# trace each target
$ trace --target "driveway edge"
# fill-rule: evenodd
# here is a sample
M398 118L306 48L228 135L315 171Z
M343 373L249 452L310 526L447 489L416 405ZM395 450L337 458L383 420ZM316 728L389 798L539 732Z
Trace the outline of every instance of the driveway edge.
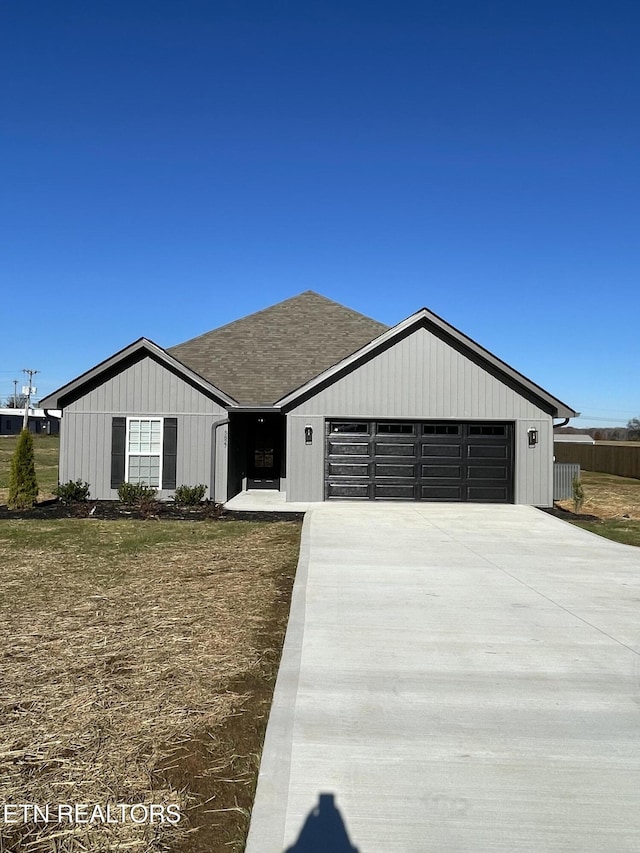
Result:
M292 594L289 618L266 731L245 853L283 853L287 804L288 799L296 699L298 688L306 610L306 599L310 554L310 529L313 513L312 509L305 514L301 534L300 552Z

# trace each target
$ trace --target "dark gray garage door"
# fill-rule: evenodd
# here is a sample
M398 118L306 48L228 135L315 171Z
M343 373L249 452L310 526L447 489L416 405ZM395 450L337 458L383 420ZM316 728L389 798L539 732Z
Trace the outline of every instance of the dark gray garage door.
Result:
M513 502L513 423L351 421L337 420L326 423L325 498L495 502L508 503Z

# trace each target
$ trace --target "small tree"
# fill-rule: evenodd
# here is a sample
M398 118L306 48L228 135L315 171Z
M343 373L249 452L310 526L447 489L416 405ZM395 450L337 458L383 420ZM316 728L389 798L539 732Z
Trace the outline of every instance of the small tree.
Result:
M572 487L574 510L575 513L580 513L585 500L585 495L583 486L580 478L577 476L572 479Z
M640 418L635 417L629 420L627 425L628 433L628 440L640 441Z
M17 444L12 458L9 485L8 506L13 509L28 509L36 503L38 490L35 468L33 439L31 433L27 430L23 429L19 435Z
M21 394L16 396L12 395L6 399L6 408L19 409L24 409L27 402L27 396Z

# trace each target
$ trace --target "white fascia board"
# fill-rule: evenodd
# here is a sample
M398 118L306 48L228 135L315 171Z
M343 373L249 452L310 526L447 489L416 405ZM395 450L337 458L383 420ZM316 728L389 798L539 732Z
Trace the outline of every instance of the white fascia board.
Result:
M29 411L29 417L43 418L47 416L58 418L62 415L59 411L51 410L46 411L40 407L35 408L30 406ZM18 416L22 418L24 414L24 406L16 408L0 408L0 415L9 417L14 416Z

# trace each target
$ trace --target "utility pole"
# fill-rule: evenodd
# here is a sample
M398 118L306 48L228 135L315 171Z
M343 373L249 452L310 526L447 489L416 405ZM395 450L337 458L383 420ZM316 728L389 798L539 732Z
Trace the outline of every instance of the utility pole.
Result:
M32 386L33 376L39 372L39 370L23 369L23 373L28 374L29 378L29 382L27 386L23 387L23 392L26 396L23 424L23 429L28 429L28 418L31 400L31 395L36 393L37 389Z
M14 385L14 393L13 397L14 403L14 409L17 408L17 387L18 381L19 380L16 379L12 380Z

